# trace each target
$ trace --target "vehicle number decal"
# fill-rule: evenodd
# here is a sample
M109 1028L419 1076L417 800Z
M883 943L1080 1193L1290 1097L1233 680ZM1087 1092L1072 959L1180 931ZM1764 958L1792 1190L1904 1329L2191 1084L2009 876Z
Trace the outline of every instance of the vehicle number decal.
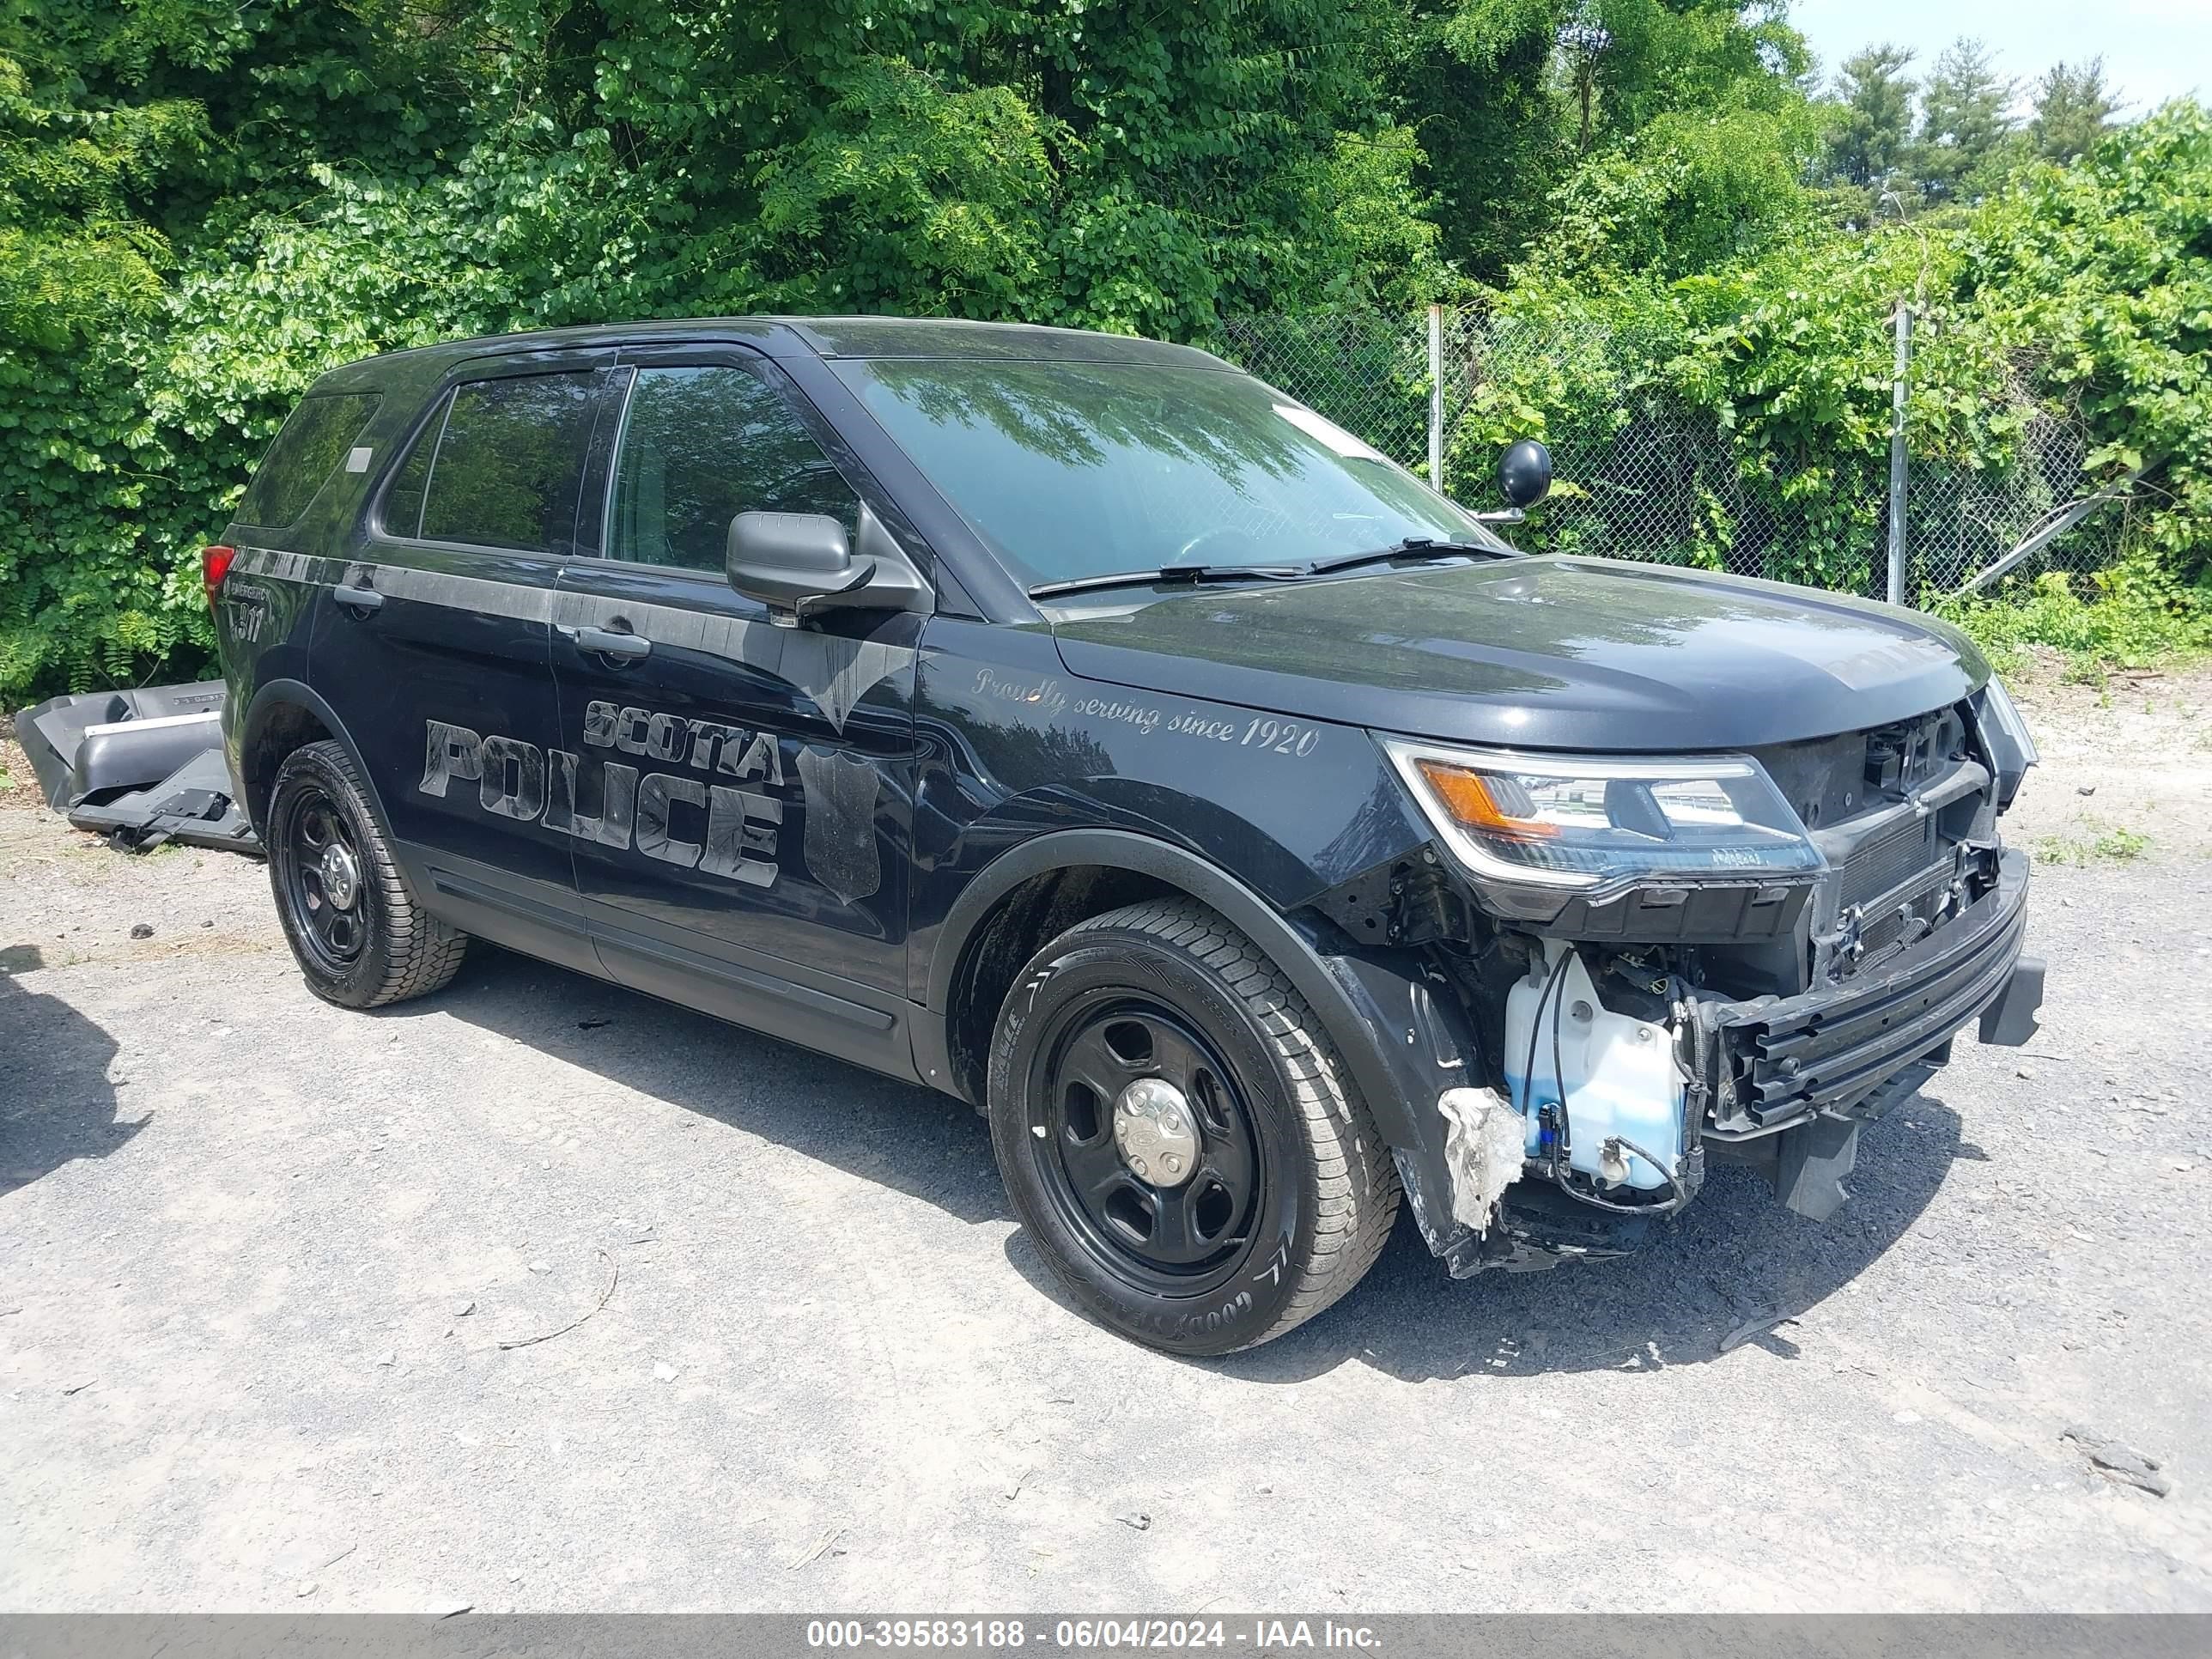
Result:
M220 603L234 638L243 643L258 643L274 605L270 592L262 587L233 580L225 585Z

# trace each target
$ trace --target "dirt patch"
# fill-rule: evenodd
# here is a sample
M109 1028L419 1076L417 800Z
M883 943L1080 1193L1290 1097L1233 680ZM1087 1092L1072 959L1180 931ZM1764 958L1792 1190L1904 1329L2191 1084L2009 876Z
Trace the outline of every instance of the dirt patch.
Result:
M2050 960L2043 1031L2025 1051L1959 1042L1952 1066L1862 1135L1850 1205L1821 1225L1790 1214L1748 1170L1725 1167L1646 1254L1584 1269L1450 1281L1404 1222L1367 1282L1314 1322L1252 1355L1185 1364L1108 1335L1060 1299L1005 1208L982 1121L966 1106L507 952L480 949L441 994L365 1017L313 1000L285 951L258 860L191 848L120 855L44 810L10 745L0 829L0 1607L28 1611L1100 1610L2212 1611L2212 1308L2200 1290L2212 1245L2212 863L2203 861L2207 676L2084 689L2048 673L2019 685L2046 757L2005 828L2014 840L2071 834L2095 813L2149 837L2139 856L2038 870L2028 946ZM2169 1495L2115 1484L2064 1434L2080 1427L2159 1462Z
M2156 861L2212 856L2212 665L2148 673L2112 673L2100 685L2069 681L2063 658L2041 653L2008 683L2041 750L2041 765L2033 772L2005 825L2008 840L2030 848L2041 864Z
M47 808L25 752L13 735L12 714L0 714L0 878L10 875L18 861L52 862L71 850L55 832L70 833L65 821ZM85 838L94 847L98 842Z

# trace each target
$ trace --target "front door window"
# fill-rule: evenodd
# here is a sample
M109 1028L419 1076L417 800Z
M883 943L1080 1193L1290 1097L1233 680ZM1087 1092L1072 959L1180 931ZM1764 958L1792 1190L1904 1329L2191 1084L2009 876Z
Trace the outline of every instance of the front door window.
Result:
M749 370L728 365L642 368L637 374L623 428L607 538L607 556L640 563L719 573L724 568L727 528L736 514L750 510L829 514L855 532L859 505L854 493L777 392Z

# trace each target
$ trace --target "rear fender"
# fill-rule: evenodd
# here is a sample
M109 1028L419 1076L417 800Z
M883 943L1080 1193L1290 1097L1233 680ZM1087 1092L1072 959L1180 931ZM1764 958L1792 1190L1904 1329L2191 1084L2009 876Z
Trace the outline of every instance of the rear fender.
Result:
M305 710L345 751L362 781L378 826L388 842L393 840L389 821L375 793L372 776L355 741L328 702L302 682L289 678L265 680L245 708L226 744L233 775L240 788L239 800L244 805L258 836L264 830L266 788L257 787L251 775L252 757L289 709Z

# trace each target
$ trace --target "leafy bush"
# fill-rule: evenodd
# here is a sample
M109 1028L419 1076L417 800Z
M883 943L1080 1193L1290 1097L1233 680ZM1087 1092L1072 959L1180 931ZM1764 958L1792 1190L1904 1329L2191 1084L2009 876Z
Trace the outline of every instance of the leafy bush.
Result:
M2089 578L2086 598L2065 573L2048 572L2028 582L2014 582L1998 594L1946 602L1938 611L1972 635L2002 670L2014 665L2027 647L2045 647L2066 653L2077 673L2093 676L2104 665L2142 666L2175 657L2212 652L2212 584L2188 586L2146 556L2139 556Z
M0 8L0 697L200 666L211 640L194 568L289 405L321 371L351 358L443 337L587 320L764 310L900 312L1023 319L1194 338L1225 311L1413 301L1445 280L1413 174L1420 152L1386 108L1375 68L1397 0L1249 0L1153 10L1003 0L908 9L847 0L134 0L125 7Z
M1508 281L1484 295L1500 341L1450 446L1460 471L1504 438L1541 431L1567 460L1607 448L1664 459L1670 432L1724 434L1726 459L1680 480L1683 529L1666 554L1701 564L1754 557L1770 574L1857 587L1869 578L1887 416L1889 301L1912 292L1927 304L1910 416L1916 456L2002 473L2038 410L2077 409L2096 428L2098 477L2155 463L2164 495L2133 519L2142 547L2186 590L2212 541L2212 122L2179 104L1940 228L1852 234L1827 226L1801 181L1816 127L1799 86L1803 46L1770 9L1642 0L1206 0L1151 9L1057 0L964 0L915 8L859 0L161 0L34 6L0 1L0 698L202 666L210 639L193 568L293 401L325 368L362 355L456 335L602 319L771 309L1007 317L1207 341L1238 316L1407 308L1470 290L1444 252ZM1627 483L1569 468L1540 540L1615 551L1597 503ZM1559 25L1598 18L1616 45L1563 80Z
M2087 465L2101 473L2125 472L2151 463L2161 493L2140 520L2140 539L2187 580L2212 561L2212 113L2194 101L2179 101L2107 138L2076 168L2039 167L2024 186L1973 219L1960 238L1957 291L1980 304L2008 344L2036 343L2042 392L2080 409L2102 440Z
M1906 422L1914 466L1998 478L2023 465L2022 439L2039 420L2065 413L2095 434L2081 489L2150 463L2154 484L2129 519L2132 540L2186 584L2212 550L2212 116L2185 101L2113 136L2078 167L2035 167L2013 192L1932 229L1891 223L1868 234L1823 223L1793 180L1738 168L1737 252L1717 254L1716 231L1691 229L1732 191L1705 179L1656 123L1638 142L1588 164L1560 190L1558 240L1540 246L1486 302L1498 343L1453 439L1462 476L1509 437L1535 432L1552 441L1572 491L1531 528L1547 546L1711 562L1731 552L1771 577L1867 592L1884 536L1893 349L1887 318L1899 300L1913 301L1917 320ZM1607 516L1583 504L1640 484L1619 469L1681 470L1679 520L1661 545L1620 549ZM1715 466L1711 441L1656 458L1668 433L1718 436L1727 463Z

